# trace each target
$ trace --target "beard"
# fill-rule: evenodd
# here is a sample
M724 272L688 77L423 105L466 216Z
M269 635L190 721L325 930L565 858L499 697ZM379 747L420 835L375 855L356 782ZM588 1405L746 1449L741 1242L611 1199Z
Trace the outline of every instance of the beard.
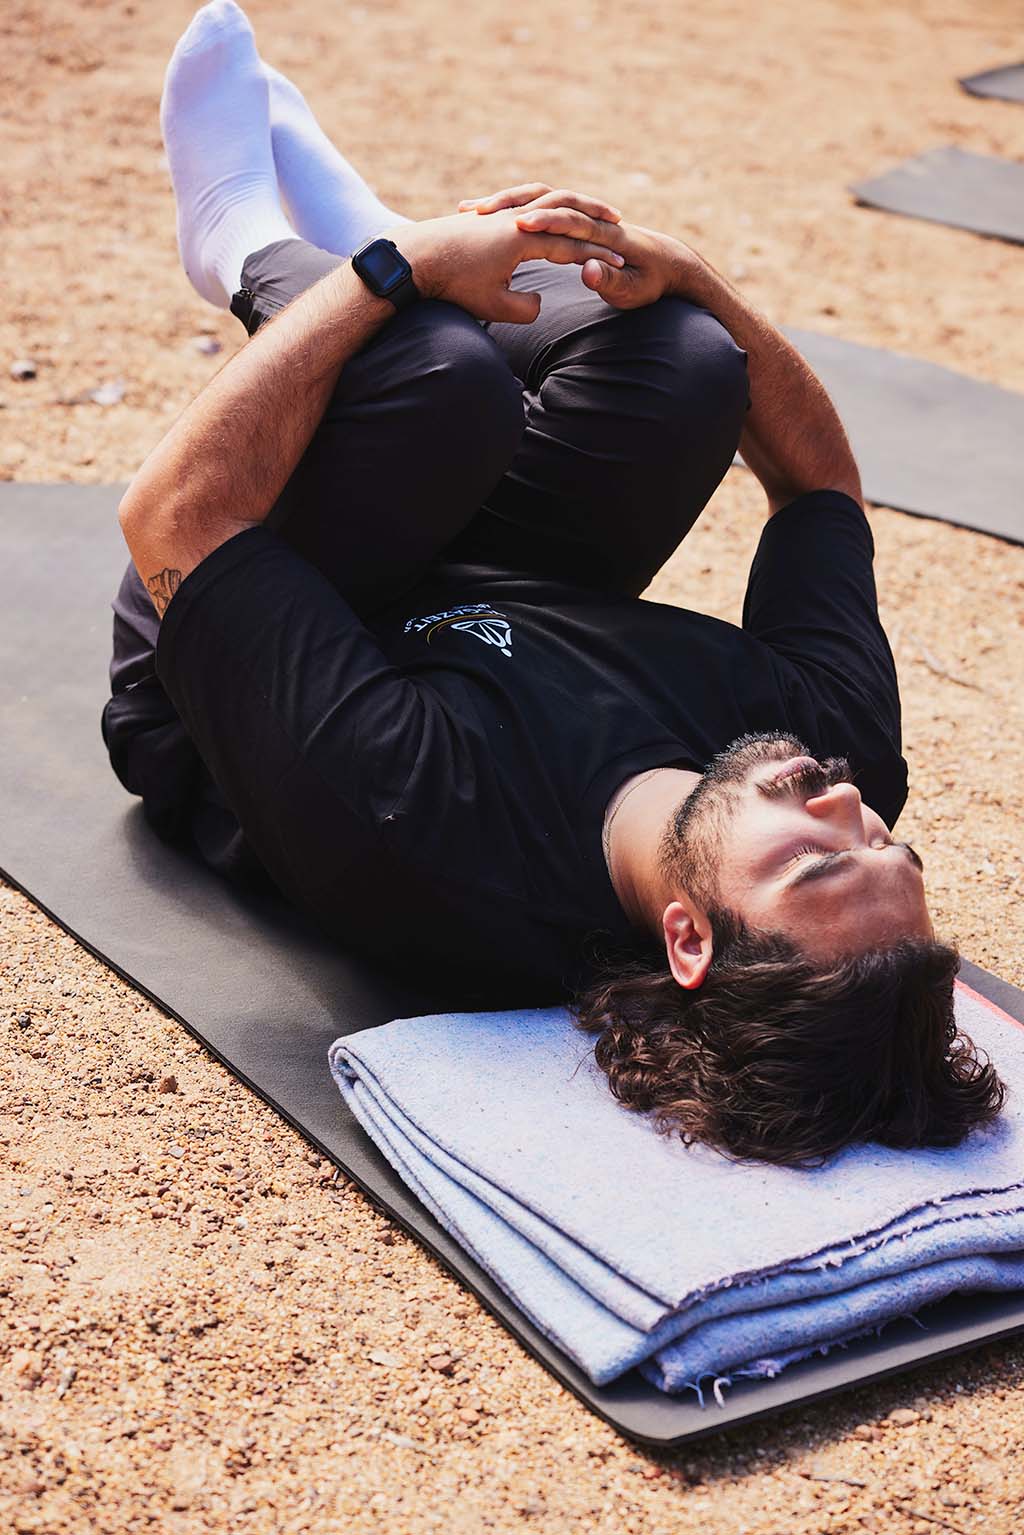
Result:
M816 761L808 748L794 736L771 733L745 734L713 757L698 784L678 808L668 826L659 850L660 871L676 886L684 889L707 911L720 909L719 870L727 829L740 804L742 791L758 768L805 755L813 760L778 782L758 784L758 792L770 799L796 798L802 802L838 782L851 781L851 768L845 757Z

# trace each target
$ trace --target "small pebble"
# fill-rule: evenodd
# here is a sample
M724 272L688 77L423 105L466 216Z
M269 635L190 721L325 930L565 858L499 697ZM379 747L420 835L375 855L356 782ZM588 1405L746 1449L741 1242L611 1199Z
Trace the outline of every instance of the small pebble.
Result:
M384 1366L397 1368L401 1366L402 1362L401 1358L383 1349L375 1348L370 1350L366 1357L372 1362Z
M177 1078L173 1075L166 1075L159 1080L157 1087L158 1092L164 1094L176 1093L178 1090Z
M426 1447L420 1442L408 1436L389 1430L383 1430L380 1437L399 1447L412 1449L422 1453L426 1453Z
M898 1426L908 1426L920 1421L920 1413L911 1408L897 1408L888 1414L887 1421Z
M88 391L88 399L97 404L106 407L119 404L124 398L126 391L126 386L123 380L117 379L95 387Z
M209 335L195 337L192 343L194 350L203 355L217 355L222 349L222 344L216 337Z
M37 366L34 360L27 358L22 358L10 363L10 377L16 381L27 381L37 378Z

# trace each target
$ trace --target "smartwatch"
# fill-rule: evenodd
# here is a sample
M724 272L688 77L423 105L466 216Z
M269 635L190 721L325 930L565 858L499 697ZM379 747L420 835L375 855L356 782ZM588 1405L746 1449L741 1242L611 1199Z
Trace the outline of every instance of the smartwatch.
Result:
M388 299L398 310L406 308L422 296L413 281L411 266L392 240L384 238L374 238L363 244L351 257L352 268L375 295Z

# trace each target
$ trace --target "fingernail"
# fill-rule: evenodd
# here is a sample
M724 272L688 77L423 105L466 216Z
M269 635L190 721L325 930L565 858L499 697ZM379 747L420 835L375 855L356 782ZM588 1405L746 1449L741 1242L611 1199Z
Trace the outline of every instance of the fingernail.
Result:
M619 267L625 266L625 258L619 253L611 252L610 257L611 263Z

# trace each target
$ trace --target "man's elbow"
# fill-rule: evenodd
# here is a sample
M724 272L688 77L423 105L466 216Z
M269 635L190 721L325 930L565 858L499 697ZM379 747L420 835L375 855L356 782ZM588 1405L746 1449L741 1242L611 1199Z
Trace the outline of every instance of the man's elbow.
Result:
M135 489L133 482L122 496L118 506L118 521L122 535L132 559L141 576L142 572L139 563L140 547L146 536L146 520L144 507Z
M846 461L837 467L831 478L831 482L826 488L838 491L847 495L858 503L863 510L864 499L859 469L851 454Z
M157 501L137 484L137 478L129 484L118 506L118 522L132 560L143 582L147 582L153 572L167 566L184 566L184 560L178 557L183 545L181 522L174 505L163 499Z
M123 535L131 547L132 538L137 536L144 530L152 529L156 518L152 495L146 495L144 488L139 483L140 476L137 474L129 484L121 498L118 507L118 521Z
M856 465L852 464L832 472L825 472L797 480L787 480L768 478L762 480L769 504L769 515L773 515L803 495L814 492L834 491L848 496L864 509L864 501L860 477Z
M121 498L118 507L118 521L122 532L127 542L131 530L137 524L137 504L131 484Z
M118 506L118 523L134 559L141 547L179 546L191 543L190 535L193 522L188 504L165 492L156 497L151 489L139 485L137 475L127 488Z

